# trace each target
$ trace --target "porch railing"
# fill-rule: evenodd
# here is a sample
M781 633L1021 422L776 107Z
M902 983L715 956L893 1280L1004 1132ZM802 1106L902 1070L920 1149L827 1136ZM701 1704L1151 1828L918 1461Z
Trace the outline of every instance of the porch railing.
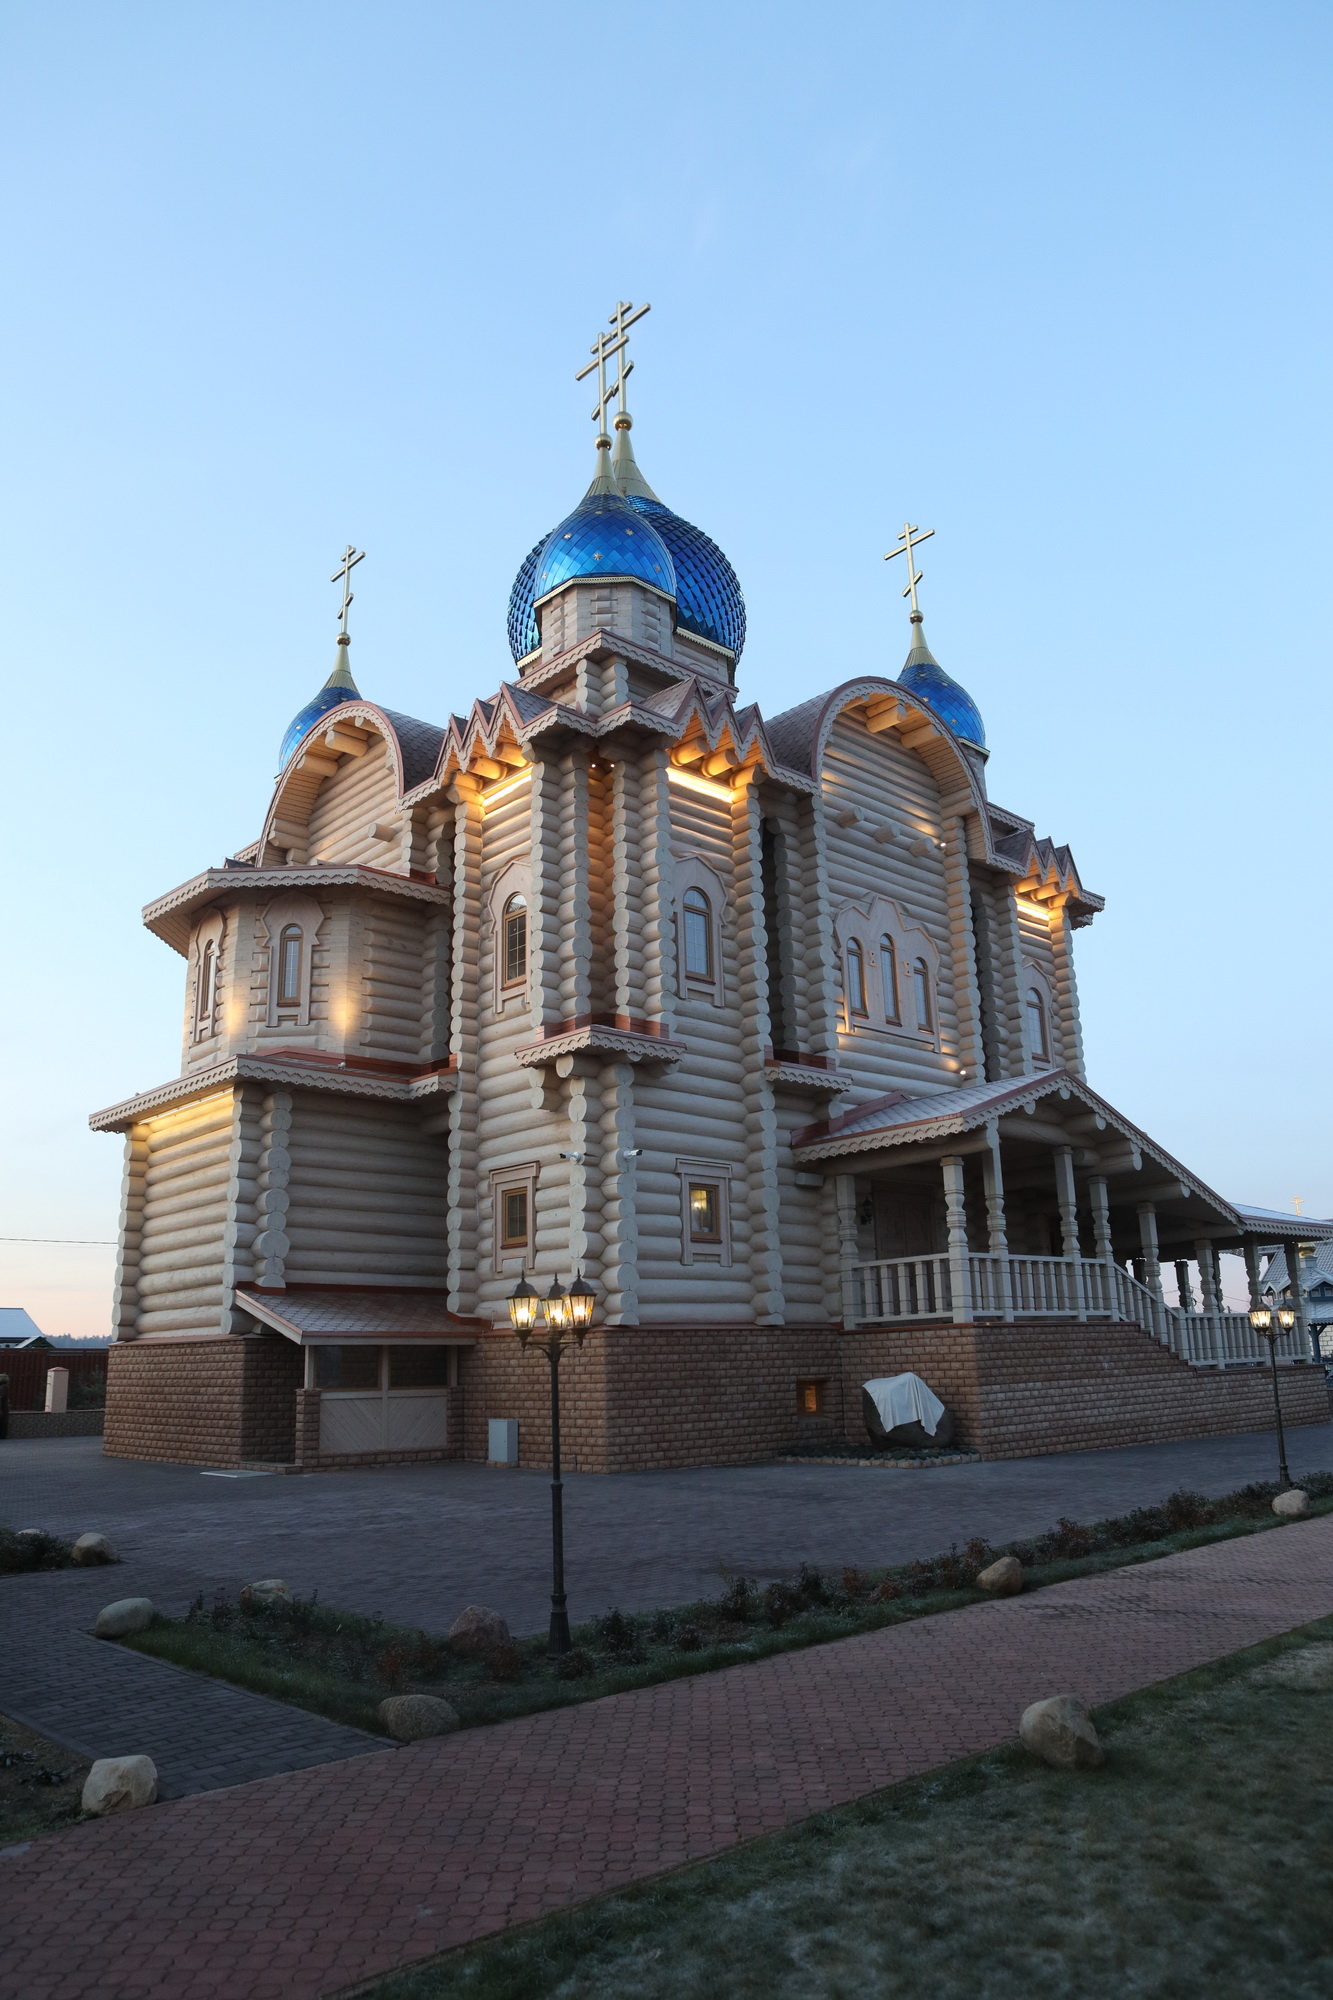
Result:
M1097 1259L1011 1256L969 1252L956 1266L947 1255L856 1264L847 1275L846 1318L849 1325L900 1324L959 1319L1057 1317L1062 1319L1109 1320L1135 1324L1192 1366L1220 1366L1267 1361L1269 1344L1252 1330L1245 1312L1187 1311L1171 1306L1119 1265ZM1279 1359L1304 1358L1305 1350L1295 1329L1276 1342ZM956 1315L953 1302L958 1279L965 1294Z

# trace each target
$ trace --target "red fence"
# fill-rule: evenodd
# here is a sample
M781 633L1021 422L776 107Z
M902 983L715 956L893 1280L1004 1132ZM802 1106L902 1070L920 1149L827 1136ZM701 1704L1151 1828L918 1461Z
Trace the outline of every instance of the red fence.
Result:
M42 1410L45 1406L47 1372L53 1365L69 1369L69 1408L76 1408L104 1402L107 1370L107 1349L97 1349L83 1354L72 1350L0 1347L0 1375L8 1375L10 1407L16 1410Z

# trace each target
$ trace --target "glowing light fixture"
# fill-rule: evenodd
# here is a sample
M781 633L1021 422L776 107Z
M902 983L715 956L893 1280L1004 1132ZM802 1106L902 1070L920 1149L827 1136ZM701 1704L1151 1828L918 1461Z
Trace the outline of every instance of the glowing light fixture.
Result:
M704 778L673 765L668 765L667 770L668 780L675 784L713 798L731 802L733 795L731 787Z

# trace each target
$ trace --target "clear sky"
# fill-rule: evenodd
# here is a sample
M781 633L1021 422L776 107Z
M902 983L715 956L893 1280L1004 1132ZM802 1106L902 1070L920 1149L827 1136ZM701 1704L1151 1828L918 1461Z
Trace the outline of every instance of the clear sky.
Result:
M3 1235L113 1238L120 1142L87 1133L86 1114L177 1071L183 962L139 927L140 905L257 834L284 725L331 668L336 594L327 578L348 539L369 552L358 572L352 665L365 694L438 722L510 673L504 611L514 569L587 484L593 432L575 370L618 296L653 303L636 341L636 448L650 482L729 551L751 612L741 688L770 714L854 673L899 670L908 642L900 580L880 560L906 518L932 528L921 595L933 651L979 702L989 731L991 796L1073 847L1083 882L1108 898L1078 955L1091 1082L1225 1194L1267 1205L1333 1213L1329 1091L1330 178L1333 15L1321 4L793 4L788 0L466 5L229 0L226 6L46 3L0 11L0 200L4 221L0 451L6 692ZM105 1330L112 1251L0 1243L0 1303L26 1305L49 1333Z

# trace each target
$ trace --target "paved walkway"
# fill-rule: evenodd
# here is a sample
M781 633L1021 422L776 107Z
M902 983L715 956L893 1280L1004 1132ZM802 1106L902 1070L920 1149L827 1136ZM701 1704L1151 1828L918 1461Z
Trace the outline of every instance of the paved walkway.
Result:
M1333 1611L1333 1516L743 1667L160 1806L0 1852L0 1995L22 2000L314 2000L473 1939L726 1848L1012 1737L1026 1702L1069 1689L1097 1705Z

